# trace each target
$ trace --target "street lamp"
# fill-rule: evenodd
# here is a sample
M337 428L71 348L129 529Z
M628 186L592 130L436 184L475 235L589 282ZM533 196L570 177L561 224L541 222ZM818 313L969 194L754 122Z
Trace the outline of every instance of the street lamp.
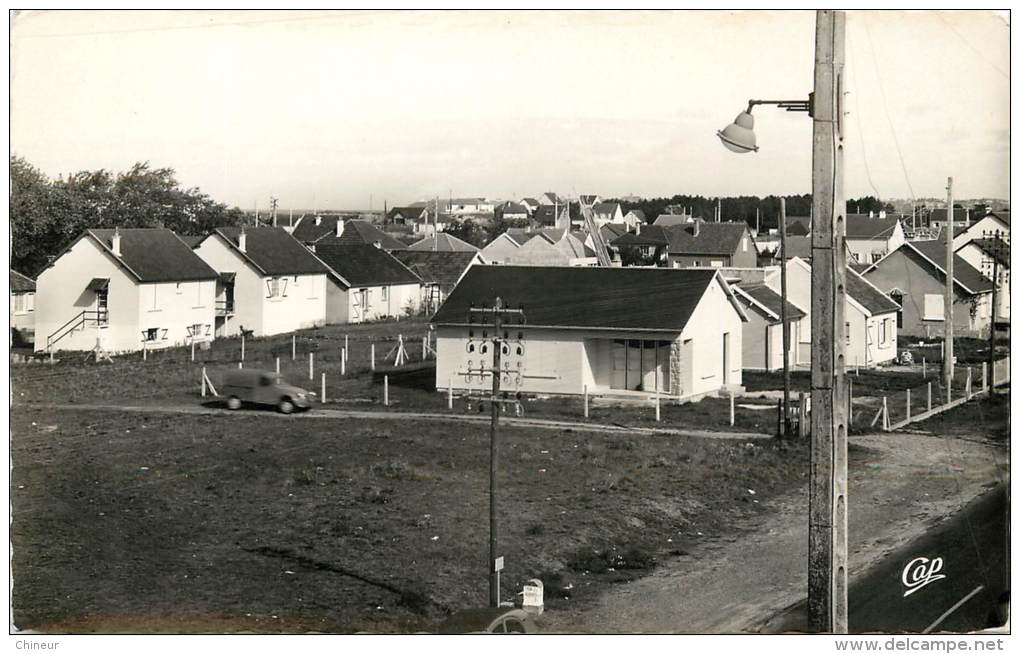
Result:
M733 122L722 130L717 131L717 135L724 146L732 152L741 153L754 152L758 151L754 130L754 119L751 113L754 105L770 104L789 111L796 111L807 112L812 116L813 92L807 101L793 101L749 100L747 110L739 113Z
M848 410L845 374L845 301L846 274L845 231L846 205L843 193L843 139L842 81L845 65L845 11L821 10L816 12L814 91L807 101L750 101L747 110L717 136L729 150L740 153L756 151L751 110L755 104L773 104L790 111L807 111L813 119L812 158L812 216L811 315L812 329L811 358L811 452L808 517L808 618L810 630L847 634L847 425Z

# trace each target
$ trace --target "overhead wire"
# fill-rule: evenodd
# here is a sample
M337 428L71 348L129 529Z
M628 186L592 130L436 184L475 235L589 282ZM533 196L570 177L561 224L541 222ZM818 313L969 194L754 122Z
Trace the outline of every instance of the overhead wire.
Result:
M866 16L862 16L862 21L869 44L870 48L870 53L873 66L878 84L884 111L893 139L901 167L912 201L916 202L916 196L911 183L896 131L891 118L885 93L881 75L876 59L874 46Z
M975 55L1007 80L1011 79L1008 74L988 59L963 36L939 11L934 11L934 13L946 27L956 35L960 41L970 49Z
M881 194L874 183L870 171L863 132L863 123L861 116L859 97L856 79L856 72L857 68L853 44L849 30L846 31L846 39L849 46L851 61L851 80L852 80L855 109L858 117L856 125L862 153L862 157L868 183L878 199L881 200Z

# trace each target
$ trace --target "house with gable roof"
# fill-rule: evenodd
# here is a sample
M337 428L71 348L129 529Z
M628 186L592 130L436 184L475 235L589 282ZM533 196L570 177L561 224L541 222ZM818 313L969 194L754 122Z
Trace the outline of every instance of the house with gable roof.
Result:
M1010 233L1010 212L989 212L983 215L972 224L957 227L954 236L953 248L957 251L971 240L979 238L998 238L1008 245Z
M434 313L473 265L485 265L486 261L479 251L416 250L395 251L392 255L421 279L421 302L425 312L430 315Z
M783 323L782 319L783 303L781 294L763 282L730 284L748 319L743 325L742 341L743 347L742 358L744 370L774 371L783 369ZM803 339L800 333L803 320L807 316L806 312L787 300L786 305L786 319L790 327L789 354L788 358L791 366L809 362L800 360L798 344Z
M403 249L422 251L447 251L478 252L479 248L465 241L450 234L445 233L441 233L436 236L427 237L412 244Z
M330 270L330 278L327 288L327 321L331 323L359 323L367 321L394 318L417 313L420 309L422 280L391 253L372 245L328 243L317 248L316 255Z
M985 277L998 285L996 315L996 321L1008 322L1010 317L1010 247L1008 243L1000 238L973 238L957 249L955 253L980 272Z
M850 214L846 215L845 234L846 249L852 263L871 264L897 248L906 240L902 224L896 216L888 217L881 212L876 216L869 214Z
M701 222L696 220L690 224L668 226L664 231L668 240L668 265L675 268L698 267L723 267L752 268L757 266L757 249L747 224L743 222Z
M899 306L865 278L851 269L847 268L846 298L844 331L846 340L845 360L847 366L873 367L896 360L898 339L896 323ZM797 362L810 363L811 335L811 265L796 256L786 261L788 277L787 300L806 314L801 319L796 338L791 341L797 343ZM765 283L777 293L781 291L781 272L777 266L765 279Z
M491 364L491 334L482 334L485 328L469 318L471 307L490 306L497 296L509 307L522 308L524 319L506 323L507 340L502 361L506 373L502 388L509 392L566 395L592 394L649 397L659 392L665 401L681 401L739 389L742 371L742 326L746 316L719 271L652 268L503 266L472 266L432 319L437 335L436 387L441 390L481 391L491 387L492 377L482 369Z
M863 273L867 280L896 302L900 306L899 327L902 334L930 338L944 333L946 276L946 248L944 239L926 241L906 241L901 246L867 268ZM987 334L991 318L991 281L958 254L953 255L953 322L955 335L980 336Z
M405 249L407 245L369 222L362 220L350 220L337 225L338 230L335 234L319 240L313 245L326 244L355 245L373 245L388 251ZM313 247L313 251L317 248Z
M215 230L199 243L195 251L219 276L216 291L217 308L216 335L228 336L239 334L241 330L252 331L255 336L268 336L326 324L327 268L312 252L281 227L222 227Z
M51 261L36 280L35 330L35 351L77 350L84 351L99 348L108 352L127 352L185 344L213 338L217 273L171 230L159 228L143 229L89 229Z

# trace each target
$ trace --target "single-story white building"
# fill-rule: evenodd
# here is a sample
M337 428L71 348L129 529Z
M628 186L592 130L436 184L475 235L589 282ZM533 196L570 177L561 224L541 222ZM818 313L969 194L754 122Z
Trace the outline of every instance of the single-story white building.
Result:
M124 352L186 344L213 338L217 273L172 231L165 229L98 229L86 231L50 263L36 279L35 328L35 351L77 350L84 351L98 348L107 352Z
M901 307L877 287L848 266L846 270L847 281L846 286L845 327L846 341L845 365L849 367L872 367L894 361L897 355L897 313ZM811 266L797 256L786 261L788 276L787 300L803 310L806 315L801 319L796 340L798 361L810 362L811 338ZM781 291L781 272L778 268L766 279L766 283L776 292Z
M327 268L316 256L281 227L221 227L200 242L196 249L197 254L220 274L216 290L216 335L237 335L241 329L253 332L256 337L279 334L324 324L326 319Z
M34 280L12 269L9 276L10 288L10 306L11 326L12 330L16 330L17 335L14 341L16 345L20 342L32 342L35 327L34 310L36 284Z
M327 291L327 318L330 323L357 323L415 314L420 310L422 280L391 254L373 245L343 245L334 243L316 246L316 256L330 269L330 279Z
M646 396L658 392L674 399L689 399L734 389L741 385L743 323L747 318L726 282L717 271L634 268L507 266L472 266L433 318L437 336L436 385L440 389L472 390L482 392L491 387L493 331L471 307L492 307L497 297L508 307L523 309L523 320L510 317L503 329L502 387L509 392L544 394L638 394Z
M782 299L779 293L763 283L741 283L731 286L745 311L748 318L743 327L743 365L745 370L770 371L783 370L783 344ZM807 313L787 300L786 305L786 317L790 327L789 354L788 358L791 368L801 363L798 356L798 344L801 339L800 330Z

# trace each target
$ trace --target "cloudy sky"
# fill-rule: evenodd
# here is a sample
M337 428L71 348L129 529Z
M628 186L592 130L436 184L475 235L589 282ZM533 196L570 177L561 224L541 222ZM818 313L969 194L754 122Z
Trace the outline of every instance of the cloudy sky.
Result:
M175 168L181 182L242 208L266 207L271 194L286 208L374 208L440 195L518 198L551 189L567 195L790 194L810 191L810 119L765 107L755 109L760 153L735 156L721 147L715 136L752 98L801 99L812 89L814 12L194 12L32 12L16 16L12 32L12 149L52 176L88 168L125 169L138 160ZM848 194L896 198L943 196L946 176L953 175L956 197L1007 197L1009 185L1009 26L1007 16L988 12L860 12L848 12L847 38L849 133L846 152Z

